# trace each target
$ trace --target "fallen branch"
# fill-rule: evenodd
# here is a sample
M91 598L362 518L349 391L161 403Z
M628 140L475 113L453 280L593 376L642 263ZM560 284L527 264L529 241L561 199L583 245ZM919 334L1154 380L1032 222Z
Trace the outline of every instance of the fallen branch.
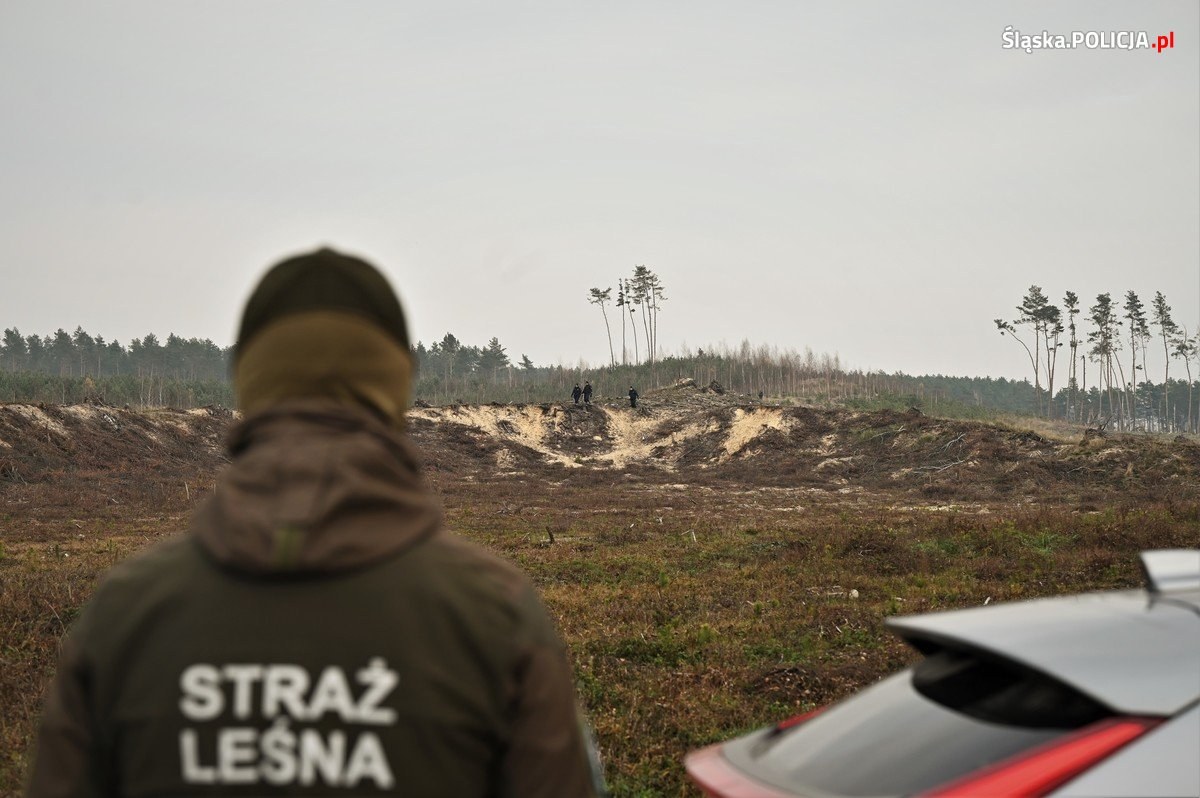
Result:
M887 435L898 434L905 431L906 427L902 424L898 429L894 430L886 430L883 432L877 434L868 439L868 441Z
M958 436L950 441L944 446L942 448L943 450L947 449L952 445L964 439L966 433L963 433Z
M967 462L966 458L939 466L926 466L914 468L917 471L927 471L933 473L938 473L953 467Z

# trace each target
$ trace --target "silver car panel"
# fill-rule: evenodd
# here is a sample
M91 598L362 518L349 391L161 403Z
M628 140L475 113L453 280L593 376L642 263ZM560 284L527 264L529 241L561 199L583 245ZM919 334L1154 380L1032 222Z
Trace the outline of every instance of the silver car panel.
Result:
M1142 552L1140 559L1146 580L1146 588L1153 593L1165 593L1195 591L1200 590L1200 550L1168 549L1170 550L1154 550Z
M1051 598L939 613L889 619L886 624L897 634L922 649L921 641L941 646L977 651L1042 672L1090 696L1118 713L1170 716L1200 698L1200 592L1174 592L1162 600L1139 590Z
M1136 796L1155 796L1161 798L1194 798L1200 795L1200 705L1196 705L1183 714L1165 723L1052 794L1052 798L1132 798Z

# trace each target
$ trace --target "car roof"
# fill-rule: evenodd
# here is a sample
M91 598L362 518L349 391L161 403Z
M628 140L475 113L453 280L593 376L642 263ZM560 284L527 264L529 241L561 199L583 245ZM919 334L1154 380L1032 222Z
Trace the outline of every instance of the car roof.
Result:
M1038 671L1089 695L1116 712L1132 714L1170 715L1200 698L1200 590L1186 589L1167 593L1136 590L1075 595L891 619L886 622L891 630L927 654L939 649L966 651Z

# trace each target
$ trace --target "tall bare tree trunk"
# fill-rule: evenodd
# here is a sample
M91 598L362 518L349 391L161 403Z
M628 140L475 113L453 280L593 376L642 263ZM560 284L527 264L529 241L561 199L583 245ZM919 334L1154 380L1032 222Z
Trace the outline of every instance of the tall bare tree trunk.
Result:
M631 322L632 331L635 347L635 364L640 362L640 356L638 348L638 339L636 331L636 322ZM631 314L635 312L636 311L631 311Z

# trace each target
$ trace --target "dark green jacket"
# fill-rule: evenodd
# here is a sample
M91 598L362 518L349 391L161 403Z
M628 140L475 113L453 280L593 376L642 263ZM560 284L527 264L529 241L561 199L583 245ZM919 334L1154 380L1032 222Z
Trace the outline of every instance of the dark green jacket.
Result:
M372 794L385 790L408 796L591 796L591 774L577 717L569 666L551 622L527 578L513 566L443 530L438 506L420 481L407 441L368 416L328 406L299 405L263 413L234 430L231 465L183 538L172 540L115 568L103 582L69 635L47 700L29 788L29 796L274 795Z

